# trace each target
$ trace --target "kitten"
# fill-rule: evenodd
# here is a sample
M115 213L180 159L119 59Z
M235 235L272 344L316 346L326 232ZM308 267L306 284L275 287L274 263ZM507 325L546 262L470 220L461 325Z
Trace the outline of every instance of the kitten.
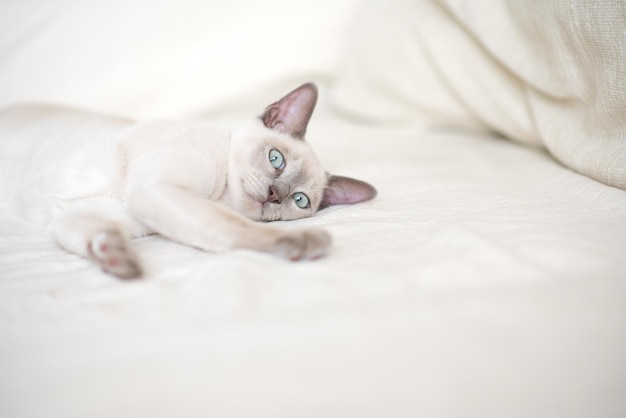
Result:
M141 268L129 242L132 238L157 233L174 241L208 251L220 251L243 248L267 252L292 260L315 259L329 252L331 237L327 232L317 229L285 230L268 225L267 221L290 220L312 216L320 209L334 204L351 204L371 199L377 194L373 187L359 180L327 174L304 138L317 98L317 88L312 84L304 84L266 108L260 117L232 131L217 129L198 121L171 122L153 121L140 123L58 108L22 107L6 110L0 118L0 135L21 143L36 140L36 153L20 153L21 144L12 148L16 161L21 161L18 154L27 159L19 165L23 206L29 211L46 204L53 214L50 221L55 238L62 247L71 252L95 261L103 270L120 278L141 277Z

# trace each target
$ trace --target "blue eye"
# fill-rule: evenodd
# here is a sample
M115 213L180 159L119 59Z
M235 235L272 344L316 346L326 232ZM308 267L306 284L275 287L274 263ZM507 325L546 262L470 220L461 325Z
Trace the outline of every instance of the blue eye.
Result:
M279 170L283 168L284 168L285 163L283 155L277 150L273 149L269 152L269 160L271 164L275 169Z
M303 193L299 192L295 193L294 192L293 199L299 208L304 209L310 207L310 202L308 196Z

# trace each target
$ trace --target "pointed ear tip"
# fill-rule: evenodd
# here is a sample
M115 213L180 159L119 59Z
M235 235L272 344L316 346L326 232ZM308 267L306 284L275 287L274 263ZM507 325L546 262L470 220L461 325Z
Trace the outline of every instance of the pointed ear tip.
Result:
M297 90L308 90L316 96L318 95L319 91L319 90L316 84L312 82L307 82L299 87Z
M372 196L372 198L376 197L377 193L378 193L376 188L369 183L365 181L357 179L353 179L356 183L364 192L365 193L371 196Z
M366 197L361 201L367 201L372 200L377 197L378 193L377 189L368 183L363 182L367 190L365 194L366 194Z

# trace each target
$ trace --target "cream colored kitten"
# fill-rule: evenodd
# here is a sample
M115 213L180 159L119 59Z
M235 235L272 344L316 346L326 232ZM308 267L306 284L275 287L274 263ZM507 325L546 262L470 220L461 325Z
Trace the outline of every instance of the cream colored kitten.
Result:
M16 180L13 188L2 193L15 197L25 216L50 225L59 244L70 252L92 259L106 271L121 278L140 277L141 269L129 242L131 238L156 233L183 244L210 251L244 248L268 252L293 260L318 258L327 253L331 244L330 234L318 229L285 230L255 221L291 220L314 215L319 209L329 205L357 203L375 197L376 190L366 183L345 177L328 176L303 137L317 100L317 88L312 84L305 84L266 108L262 116L233 131L216 129L202 122L178 122L156 121L138 123L81 112L49 107L17 107L6 110L0 116L0 135L3 153L14 166L9 169Z

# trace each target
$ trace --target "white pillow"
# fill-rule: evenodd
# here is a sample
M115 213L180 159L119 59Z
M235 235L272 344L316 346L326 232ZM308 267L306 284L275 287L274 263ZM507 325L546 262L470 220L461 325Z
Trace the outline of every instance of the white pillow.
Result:
M373 0L362 4L350 47L346 52L335 88L335 103L344 110L360 116L388 121L408 121L425 116L437 121L492 130L523 143L545 146L557 159L570 168L610 185L626 189L626 13L623 1L605 0L600 2L567 0L538 1L518 0Z

